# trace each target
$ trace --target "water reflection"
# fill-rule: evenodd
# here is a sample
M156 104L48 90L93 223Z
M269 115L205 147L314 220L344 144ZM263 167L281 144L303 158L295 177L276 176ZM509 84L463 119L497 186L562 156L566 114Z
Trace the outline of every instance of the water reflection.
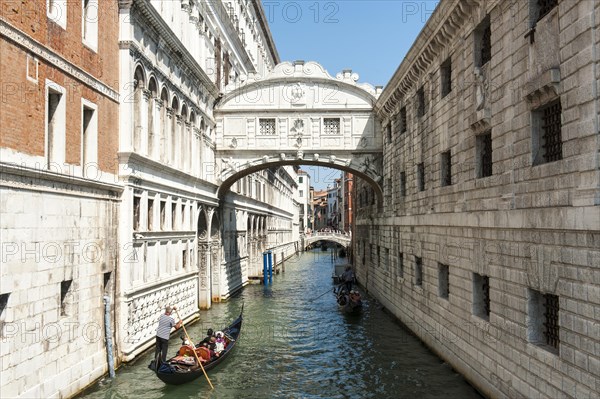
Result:
M234 353L220 366L209 374L215 390L211 391L203 377L183 386L166 386L146 368L153 353L142 356L135 362L121 367L114 381L102 382L85 394L85 398L270 398L378 398L392 396L398 398L481 398L475 390L458 374L429 351L414 337L402 328L387 314L383 312L375 301L367 296L362 314L350 315L339 312L333 293L317 297L333 288L331 274L333 266L330 252L312 251L286 262L286 273L274 276L273 286L251 285L226 303L218 304L208 311L201 313L201 321L187 327L191 338L199 342L209 327L217 330L237 317L243 301L245 321L240 339ZM170 340L170 354L174 353L180 342L179 333Z

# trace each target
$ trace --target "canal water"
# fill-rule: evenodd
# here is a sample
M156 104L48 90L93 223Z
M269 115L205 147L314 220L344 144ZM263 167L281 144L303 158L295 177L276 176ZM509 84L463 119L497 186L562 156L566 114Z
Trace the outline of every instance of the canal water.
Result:
M147 367L154 353L147 353L134 362L120 367L114 380L105 379L83 394L84 398L295 398L482 398L479 394L454 370L431 352L416 338L394 321L393 317L383 311L375 300L367 296L365 306L360 315L347 315L339 312L332 290L334 286L331 277L333 267L331 251L314 250L285 261L285 273L274 276L272 286L250 285L227 303L216 304L208 311L200 312L201 321L186 327L193 340L199 341L210 327L216 330L224 327L237 316L244 302L244 323L241 337L235 350L225 362L208 374L216 390L212 391L203 377L182 386L166 386ZM169 357L177 350L180 343L179 334L175 334L170 341Z

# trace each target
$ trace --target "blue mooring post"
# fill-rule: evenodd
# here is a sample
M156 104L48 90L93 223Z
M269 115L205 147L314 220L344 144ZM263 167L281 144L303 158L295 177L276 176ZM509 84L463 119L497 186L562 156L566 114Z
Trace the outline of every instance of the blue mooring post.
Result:
M272 251L268 251L268 264L269 280L269 284L272 284L273 268L273 262Z
M263 252L263 284L266 285L267 285L268 277L268 254L267 252Z

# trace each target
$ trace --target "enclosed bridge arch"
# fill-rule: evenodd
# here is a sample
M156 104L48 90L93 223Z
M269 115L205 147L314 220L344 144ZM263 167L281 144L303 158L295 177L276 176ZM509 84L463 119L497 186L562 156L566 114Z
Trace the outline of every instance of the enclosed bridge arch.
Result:
M233 183L247 175L269 167L284 165L317 165L343 170L354 174L368 182L374 190L380 206L382 202L382 128L373 110L374 104L381 90L370 85L357 83L358 75L347 69L333 77L318 63L297 61L293 63L286 62L278 65L263 79L248 79L240 85L227 87L215 110L217 126L216 163L219 183L218 195L222 200Z

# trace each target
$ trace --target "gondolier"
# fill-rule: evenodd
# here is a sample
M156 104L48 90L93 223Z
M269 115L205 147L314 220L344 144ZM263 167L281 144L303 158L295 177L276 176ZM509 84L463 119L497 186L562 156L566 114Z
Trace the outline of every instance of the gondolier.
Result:
M155 358L156 360L160 354L160 360L164 363L166 360L167 353L168 347L168 341L170 336L171 330L174 326L176 330L181 327L183 321L176 322L174 318L171 315L172 311L176 309L176 307L166 306L165 313L160 315L156 336L156 341Z
M341 279L342 281L345 285L346 292L349 293L352 289L353 284L354 280L354 274L350 266L347 266L344 273L342 274Z

